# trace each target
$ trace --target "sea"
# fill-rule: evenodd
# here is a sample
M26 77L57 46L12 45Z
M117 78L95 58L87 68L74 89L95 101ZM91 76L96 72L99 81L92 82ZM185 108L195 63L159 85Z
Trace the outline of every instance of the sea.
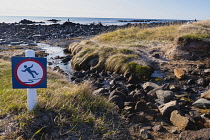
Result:
M128 23L149 23L153 22L157 23L179 21L190 21L188 20L167 19L144 19L126 18L101 18L83 17L48 17L24 16L0 16L0 23L18 23L22 20L25 19L36 22L40 22L38 23L39 25L41 21L42 23L40 24L44 24L48 25L53 23L48 20L55 19L60 21L56 22L59 24L65 23L63 22L69 21L75 23L83 24L87 24L96 23L94 24L100 23L104 25L124 25ZM139 22L134 22L137 21Z

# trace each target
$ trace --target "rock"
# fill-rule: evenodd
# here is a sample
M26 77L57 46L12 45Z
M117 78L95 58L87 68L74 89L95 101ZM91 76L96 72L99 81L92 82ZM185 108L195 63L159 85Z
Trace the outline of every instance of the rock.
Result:
M125 87L117 87L116 90L117 91L121 92L126 95L128 95L129 92L127 88Z
M174 110L171 114L170 119L171 123L175 126L178 127L179 130L183 130L190 129L191 124L192 125L188 117L181 116L177 110Z
M191 79L190 79L185 82L189 85L195 84L195 80Z
M191 110L189 113L189 114L192 118L193 120L197 121L201 119L201 117L198 111L195 110Z
M203 78L201 78L196 81L197 85L202 86L207 86L208 84L208 82Z
M205 129L201 129L197 131L188 131L190 130L186 131L181 132L179 136L179 140L208 140L210 137L210 128L203 128Z
M175 70L174 68L174 73L177 78L179 79L183 79L185 75L185 71L184 70L180 68L176 68Z
M134 101L135 103L135 101L133 97L132 96L128 96L125 98L125 102L133 102L134 103L134 107L135 105Z
M139 80L137 76L133 73L129 76L129 77L127 82L131 84L135 84L139 82Z
M169 118L171 113L171 112L178 109L177 101L173 101L169 102L165 104L158 106L158 108L161 114L164 116Z
M95 95L103 95L108 92L108 90L103 88L100 88L96 90L92 93Z
M125 106L123 110L129 114L130 114L134 112L134 108L130 106Z
M210 74L210 69L205 69L204 72L206 75Z
M177 127L172 127L170 131L171 133L176 134L178 133Z
M143 111L147 109L147 106L146 102L138 101L135 106L135 111L138 112Z
M78 78L82 78L85 77L85 73L81 72L82 71L77 71L72 74L72 75Z
M173 91L177 91L181 89L180 88L178 85L172 84L170 85L169 86L169 90Z
M134 84L127 84L126 87L127 87L129 91L133 91L138 87Z
M142 123L145 122L146 119L144 113L142 112L140 113L132 114L128 116L130 122L134 124Z
M155 102L157 106L163 105L165 103L163 101L159 99L155 99Z
M64 63L65 63L69 62L72 58L72 56L68 55L61 61Z
M110 99L109 97L109 101L114 103L120 108L118 109L123 109L124 107L124 102L122 98L118 95L116 95L112 96Z
M84 80L81 78L77 78L73 81L76 83L80 83Z
M144 129L140 129L140 135L143 139L147 139L151 138L151 135Z
M210 99L210 89L208 90L202 94L201 94L200 98L201 96L201 98Z
M54 59L61 59L61 57L59 56L55 56Z
M159 58L160 58L160 55L156 53L157 54L153 54L152 57Z
M152 131L159 132L163 131L163 129L164 129L162 125L157 125L151 128L154 130Z
M52 65L53 63L52 62L48 62L48 65Z
M148 101L152 101L150 102L155 101L156 97L157 99L156 91L162 89L162 87L157 87L159 88L156 88L148 92L147 93Z
M173 99L174 97L174 93L172 91L166 90L158 90L157 89L156 94L158 98L159 99L163 101L165 103L166 103Z
M135 105L135 103L133 102L124 102L124 106L129 106L134 107Z
M62 50L64 51L62 52L66 53L70 53L70 52L68 48L66 48Z
M126 97L126 95L125 94L119 91L115 90L114 90L110 93L109 98L109 99L116 95L120 96L124 101Z
M145 99L146 98L146 94L142 88L141 90L138 90L134 93L133 98L136 100L134 101L139 101L141 99Z
M198 108L205 109L210 109L210 100L208 100L204 98L201 98L199 99L192 104L194 106Z
M148 91L152 90L156 88L157 88L161 87L156 84L151 82L147 82L142 85L142 86L144 90Z
M205 66L205 64L198 64L197 67L199 69L203 69Z
M106 86L110 86L110 84L109 80L105 80L101 83Z

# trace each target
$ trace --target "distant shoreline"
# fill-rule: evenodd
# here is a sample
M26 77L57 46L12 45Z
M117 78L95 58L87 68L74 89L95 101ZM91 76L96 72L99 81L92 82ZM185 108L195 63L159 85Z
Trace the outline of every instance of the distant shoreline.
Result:
M48 25L52 23L48 20L52 20L51 19L59 20L58 24L62 24L67 21L73 22L74 23L83 24L100 23L104 25L124 25L128 23L153 23L151 22L158 23L166 22L183 21L194 21L192 20L188 20L170 19L144 19L126 18L100 18L76 17L41 17L23 16L0 16L0 23L17 23L24 19L25 19L40 23L41 22L45 22L45 25Z
M67 39L76 37L87 36L97 35L106 32L113 31L120 28L125 28L133 26L136 27L142 28L146 28L162 26L167 26L173 24L181 24L189 21L182 21L178 20L169 22L167 21L162 22L153 20L148 20L147 22L140 20L136 20L122 21L118 21L118 22L123 24L113 25L106 25L102 24L106 21L102 22L93 22L89 24L83 24L75 22L74 22L70 19L62 23L60 19L49 19L45 20L50 23L48 24L35 20L25 19L21 19L20 22L10 23L1 23L0 21L0 46L6 45L17 46L21 45L30 46L34 46L41 41L51 40L58 39Z

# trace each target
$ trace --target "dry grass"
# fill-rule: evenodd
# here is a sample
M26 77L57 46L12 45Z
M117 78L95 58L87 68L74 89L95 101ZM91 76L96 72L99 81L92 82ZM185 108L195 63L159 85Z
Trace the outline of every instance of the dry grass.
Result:
M192 36L196 37L197 36L199 38L205 38L210 36L210 20L207 20L203 21L195 22L191 24L187 24L180 26L178 30L179 32L179 37L189 35L187 36Z
M189 24L178 25L174 25L159 27L149 28L143 29L135 27L128 28L124 29L120 29L113 32L105 33L95 37L95 38L92 39L97 42L113 45L111 44L118 44L118 46L123 45L131 46L133 44L145 45L150 43L153 42L161 42L174 43L175 40L176 42L178 38L182 36L189 35L199 36L204 38L210 36L210 20L206 20L204 21L200 21Z
M138 54L131 48L122 47L118 47L102 46L104 45L99 46L96 42L90 41L83 41L83 42L75 44L71 44L69 48L74 55L72 59L71 62L73 68L77 70L88 70L92 68L94 68L98 71L106 70L109 71L123 74L127 72L131 72L130 69L131 71L130 65L127 64L130 62L140 62ZM96 62L97 60L96 65L92 66L91 63L94 59ZM79 50L76 48L80 48L80 51L75 54L74 54L74 50ZM143 63L136 63L136 64L145 66L146 63L145 64L142 60ZM136 73L137 75L141 75L138 72L133 69L132 72ZM150 66L146 65L146 67L150 68L148 67Z
M170 25L172 26L159 27L142 29L135 27L133 27L125 29L120 29L113 32L102 34L92 39L103 43L114 44L118 44L118 45L122 44L126 44L128 45L132 43L133 45L135 41L136 42L138 43L143 41L143 42L162 41L174 41L179 25Z

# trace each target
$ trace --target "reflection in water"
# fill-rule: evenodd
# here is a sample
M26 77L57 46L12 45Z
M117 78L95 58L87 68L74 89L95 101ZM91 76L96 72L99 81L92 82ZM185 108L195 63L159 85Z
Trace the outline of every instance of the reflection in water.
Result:
M68 78L69 80L70 73L74 71L73 70L71 66L70 62L66 63L62 63L62 59L56 59L54 58L58 56L60 57L64 57L67 55L63 53L63 48L59 47L51 46L47 44L39 43L38 42L38 47L43 48L41 49L45 50L45 52L49 54L47 57L48 67L53 68L57 66L59 66L67 75L68 73ZM49 62L53 63L51 64L53 65L49 65Z

